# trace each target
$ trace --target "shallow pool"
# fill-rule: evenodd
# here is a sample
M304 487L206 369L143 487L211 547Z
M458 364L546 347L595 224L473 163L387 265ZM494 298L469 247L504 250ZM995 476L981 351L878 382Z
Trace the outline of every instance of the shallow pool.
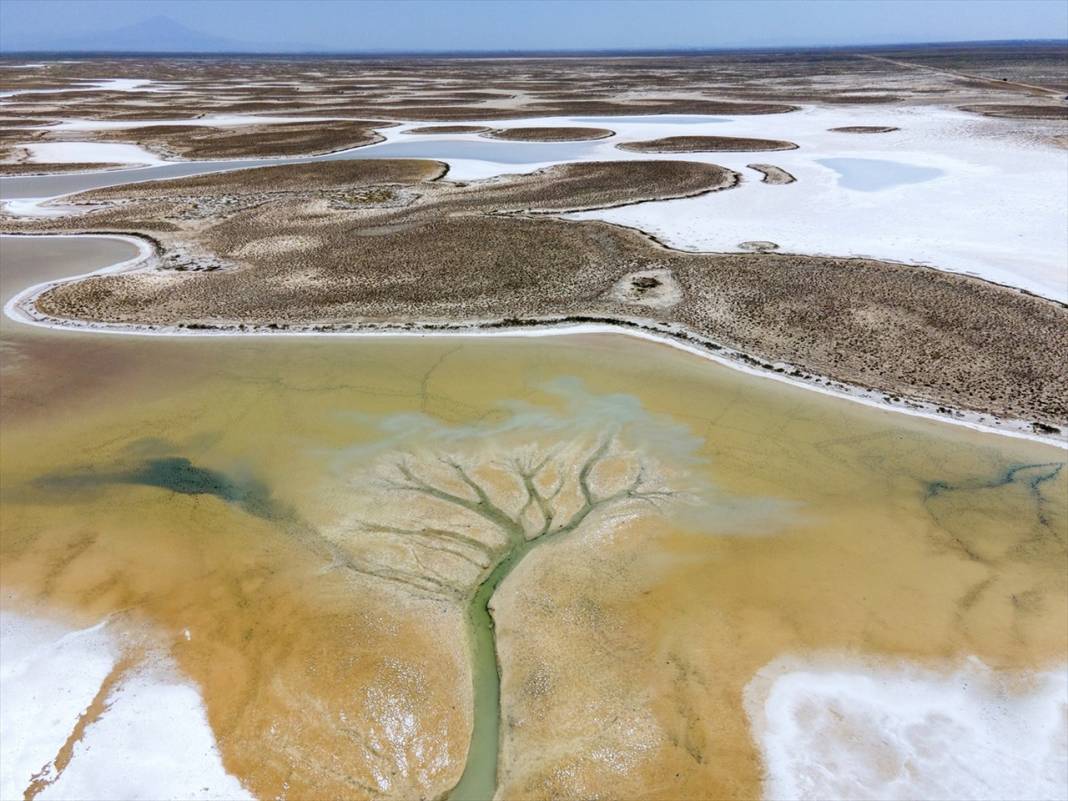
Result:
M835 171L839 175L838 183L842 187L859 191L878 191L904 185L926 182L944 175L944 171L935 168L925 167L890 160L858 158L817 159L818 163Z
M540 164L550 162L586 160L593 158L598 141L549 143L507 142L486 139L470 140L443 140L440 136L422 141L392 141L313 157L272 158L178 162L132 169L0 178L0 199L48 198L130 183L195 176L207 173L267 166L354 159L434 159L438 160L463 159L502 164Z
M730 117L717 117L698 115L636 115L634 116L578 117L574 118L574 122L601 124L609 128L614 124L659 124L682 125L714 124L732 122Z
M605 146L605 140L548 143L495 141L487 138L455 139L434 136L410 141L388 141L318 156L185 161L129 169L43 175L0 177L0 199L7 200L49 198L130 183L193 176L213 172L329 160L411 158L446 160L472 160L498 164L537 164L595 159ZM730 122L730 118L693 115L651 115L628 117L576 118L576 122L597 122L609 128L615 123L694 124Z
M351 159L422 158L439 160L464 159L509 164L533 164L561 161L569 161L592 158L600 140L565 142L519 142L497 141L484 138L451 140L438 135L423 141L390 141L330 155L326 160Z

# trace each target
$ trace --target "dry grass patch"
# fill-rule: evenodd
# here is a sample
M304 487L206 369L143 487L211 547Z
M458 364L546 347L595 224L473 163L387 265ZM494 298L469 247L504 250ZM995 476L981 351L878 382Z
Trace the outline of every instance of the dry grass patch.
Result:
M103 188L76 196L76 201L111 202L122 200L149 200L188 195L203 198L221 197L268 193L306 193L339 191L381 184L415 184L437 180L446 174L448 166L438 161L413 159L369 159L365 160L335 160L254 168L182 178Z
M404 134L433 135L464 134L478 134L490 131L491 129L484 126L468 125L442 125L438 126L423 126L409 129L403 132Z
M615 146L623 150L642 153L676 153L776 151L797 149L798 145L789 141L751 138L712 136L674 136L659 139L620 143Z
M844 126L827 129L832 132L860 134L873 134L894 132L901 129L894 126Z
M131 166L127 165L106 163L44 163L22 162L20 163L0 163L0 175L7 176L23 176L96 171L118 169Z
M494 129L482 135L489 138L511 141L530 142L555 142L582 141L604 139L614 136L615 132L607 129L591 127L523 127L517 128Z
M961 110L986 116L1002 118L1036 120L1068 120L1068 106L996 104L982 104L980 105L960 106Z
M215 159L309 155L332 152L382 141L383 137L375 132L376 128L388 127L391 123L363 120L337 120L325 122L301 122L246 125L229 128L190 125L174 126L147 126L130 129L95 132L95 138L106 141L133 142L165 156L187 159Z

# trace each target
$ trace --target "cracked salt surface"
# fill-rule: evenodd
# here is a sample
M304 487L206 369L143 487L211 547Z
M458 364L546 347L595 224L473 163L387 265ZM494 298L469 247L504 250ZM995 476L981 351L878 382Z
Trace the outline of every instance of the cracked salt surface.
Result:
M81 737L77 738L79 717L89 709L108 677L120 668L124 647L105 621L81 630L43 619L5 610L0 615L0 799L21 798L38 778L36 799L80 799L117 798L162 801L166 799L252 799L236 778L226 773L197 688L179 675L172 659L159 653L135 663L107 694L102 712L95 718L87 714ZM68 764L57 758L66 745L72 746Z

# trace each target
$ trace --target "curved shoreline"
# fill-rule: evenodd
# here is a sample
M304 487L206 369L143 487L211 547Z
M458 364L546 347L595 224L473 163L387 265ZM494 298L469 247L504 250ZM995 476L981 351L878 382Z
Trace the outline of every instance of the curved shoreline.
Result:
M889 262L930 268L937 271L971 277L1064 305L1067 300L1059 286L1048 284L1044 271L1049 267L1043 261L1038 265L1041 274L1031 275L1029 266L1023 273L1011 269L993 268L981 259L939 259L937 254L925 252L911 253L902 258L900 253L872 246L870 242L841 249L829 243L804 242L779 253L834 258L872 258ZM152 177L124 181L124 172L145 169L140 167L75 173L61 173L33 176L39 178L54 178L78 175L106 174L115 181L106 184L99 189L230 172L289 163L314 163L320 160L337 158L339 154L351 154L355 156L361 151L375 148L398 140L398 135L410 133L409 126L420 126L420 121L404 120L377 120L383 123L382 127L373 129L376 135L383 136L386 140L325 153L308 153L297 156L247 157L228 161L228 166L211 169L202 169L209 159L181 159L165 162L165 166L191 164L200 167L197 172L181 176ZM63 201L90 189L24 198L4 198L2 188L5 182L31 176L0 176L0 208L15 222L21 217L28 220L84 214L85 209ZM714 245L682 241L671 248L686 253L720 252L725 253L745 252L725 242ZM820 110L819 105L805 104L797 108L801 112L815 112ZM574 124L580 120L563 117L550 119L559 124ZM327 121L356 119L348 117L323 116L315 119ZM741 239L768 239L787 246L773 236L760 236ZM502 173L526 171L526 164ZM464 159L447 158L444 163L458 162L465 163ZM625 222L614 222L618 226L634 228ZM656 120L659 114L640 115ZM694 154L675 154L681 158ZM611 120L611 115L596 120Z
M245 337L251 336L412 337L526 337L607 334L626 335L668 346L751 375L772 380L876 408L966 427L973 430L1034 441L1068 450L1068 432L1046 434L1035 431L1032 422L952 407L838 381L788 363L772 363L723 345L682 325L634 317L611 317L602 315L496 319L441 322L412 320L404 323L360 323L280 327L276 324L251 325L240 323L165 325L90 322L51 317L36 310L36 299L50 288L100 275L156 269L150 261L157 255L157 244L142 235L78 233L74 234L0 234L0 240L4 237L52 238L91 237L124 241L138 248L137 256L94 271L38 283L17 293L5 302L3 312L12 321L41 328L110 335L184 337L188 336Z
M55 216L66 216L78 213L73 206L48 205L66 198L97 190L159 181L176 180L270 166L307 163L330 159L335 156L386 142L389 138L379 132L384 129L398 127L408 123L392 122L372 129L372 135L379 137L376 141L329 151L291 156L248 156L232 159L163 159L160 163L124 165L120 168L72 172L44 173L26 176L0 174L0 188L4 181L30 177L71 177L102 174L119 175L124 172L177 165L196 164L251 162L246 165L222 167L218 169L209 169L184 175L146 178L142 180L125 181L48 196L31 198L0 198L0 210L16 218L21 217L32 219L40 215L12 212L13 204L28 204L32 207L56 210L61 212ZM261 164L265 161L279 163Z

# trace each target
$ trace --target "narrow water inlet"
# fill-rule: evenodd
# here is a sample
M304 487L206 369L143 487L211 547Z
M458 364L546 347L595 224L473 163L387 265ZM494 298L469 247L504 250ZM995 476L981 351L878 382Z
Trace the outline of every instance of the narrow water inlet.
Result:
M425 139L391 140L320 155L287 157L203 160L170 162L153 166L71 173L0 177L0 197L4 200L43 199L131 183L196 176L201 174L259 167L358 159L390 159L475 160L499 164L529 165L595 159L599 148L605 147L605 140L562 142L522 142L496 141L485 138L453 138L429 136ZM729 118L704 116L650 115L646 117L620 117L588 118L588 121L601 123L610 128L613 120L619 123L632 123L698 125L730 122ZM580 123L587 118L576 118Z
M497 566L478 588L468 605L466 615L470 641L473 695L472 733L464 771L459 782L448 795L449 801L486 801L492 798L496 790L500 734L500 676L498 668L495 638L495 625L488 606L493 593L517 561L511 563L505 562Z
M0 199L9 200L49 198L126 184L196 176L209 173L263 167L345 160L410 159L469 159L501 164L532 164L589 159L594 153L597 141L549 143L507 142L484 139L474 140L448 140L433 137L427 141L390 141L322 155L276 158L185 161L129 169L22 176L0 177Z

